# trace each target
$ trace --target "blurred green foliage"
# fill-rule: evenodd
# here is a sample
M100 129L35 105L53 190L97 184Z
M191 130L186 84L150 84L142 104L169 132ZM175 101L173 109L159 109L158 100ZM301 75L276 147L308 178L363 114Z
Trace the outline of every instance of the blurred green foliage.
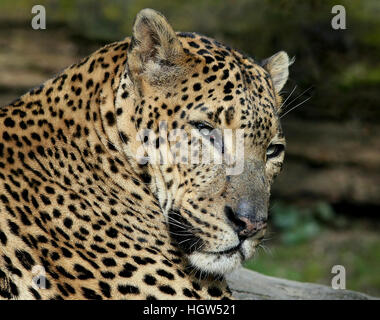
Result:
M351 290L355 290L369 293L376 296L380 296L380 273L378 272L380 263L380 246L379 242L365 235L350 236L350 238L343 241L332 243L335 240L333 234L296 245L290 246L278 243L272 245L270 249L262 250L252 259L245 263L245 267L267 275L299 281L319 283L327 285L331 285L331 280L332 276L331 271L332 266L339 264L346 267L347 277L347 288Z
M380 264L380 244L376 224L372 226L366 222L357 219L351 220L346 216L337 214L329 204L321 202L306 206L295 205L282 202L275 202L270 212L270 229L267 236L269 242L265 241L258 249L258 253L250 260L245 263L245 267L267 275L299 281L319 283L330 285L332 276L331 271L332 266L339 264L345 266L347 274L347 289L362 291L375 295L380 295L380 275L378 271Z
M280 202L276 202L273 207L270 213L271 223L274 229L280 233L280 240L285 244L289 245L298 244L312 239L323 231L326 227L338 229L344 227L346 224L346 219L342 216L337 216L333 209L328 203L322 202L318 202L310 204L306 207L299 207L295 205L290 205Z
M376 296L380 296L380 273L378 272L380 263L380 243L375 232L369 233L366 226L356 224L345 230L344 235L325 229L323 236L316 237L294 245L289 245L276 241L277 237L266 244L265 250L258 250L258 253L250 260L245 263L245 267L267 275L299 281L331 285L332 274L331 272L333 265L343 265L346 269L346 284L348 289L360 291Z

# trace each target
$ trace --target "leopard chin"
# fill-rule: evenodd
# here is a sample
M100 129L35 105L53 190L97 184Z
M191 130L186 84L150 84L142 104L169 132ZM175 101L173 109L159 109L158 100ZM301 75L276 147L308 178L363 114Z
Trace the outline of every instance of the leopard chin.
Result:
M197 270L208 274L221 275L225 275L233 271L240 266L241 266L242 262L252 257L254 254L259 243L259 240L255 239L246 239L239 244L229 249L221 251L216 252L206 251L196 251L188 255L189 263Z

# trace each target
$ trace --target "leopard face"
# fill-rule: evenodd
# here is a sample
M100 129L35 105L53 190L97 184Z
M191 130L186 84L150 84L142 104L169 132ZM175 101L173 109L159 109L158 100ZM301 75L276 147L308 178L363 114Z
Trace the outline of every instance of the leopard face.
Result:
M175 33L161 14L145 9L136 19L126 72L120 86L116 107L124 112L117 118L118 126L124 132L129 132L123 151L137 162L136 154L144 154L146 162L134 165L148 180L161 205L172 238L187 255L192 266L202 271L220 274L230 271L252 255L265 233L271 184L275 176L280 172L284 156L285 142L279 119L281 99L279 93L288 78L289 57L285 52L280 52L259 64L243 54L204 36L192 33ZM203 151L214 152L222 161L212 163L203 161ZM232 143L227 149L225 133L229 130L233 141L238 141L238 132L241 138L240 145ZM240 170L231 170L232 162L226 162L235 156L235 164ZM160 161L153 163L152 150ZM200 158L198 162L191 161L192 156Z

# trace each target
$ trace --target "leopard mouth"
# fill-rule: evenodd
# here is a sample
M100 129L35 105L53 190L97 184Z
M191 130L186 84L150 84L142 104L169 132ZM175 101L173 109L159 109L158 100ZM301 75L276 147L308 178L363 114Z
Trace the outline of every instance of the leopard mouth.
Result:
M255 251L256 248L264 237L266 228L258 230L253 234L248 237L239 237L238 243L232 246L222 250L211 250L215 248L205 248L205 243L198 235L197 230L180 214L179 210L171 209L169 213L168 227L171 238L176 242L179 248L183 250L184 253L190 256L194 254L207 256L211 259L225 259L242 262L250 258Z
M265 230L258 230L257 232L253 234L251 238L240 239L239 243L231 248L219 251L204 251L203 253L207 254L218 255L231 255L237 252L239 252L242 256L243 260L246 260L244 259L245 257L242 248L243 243L247 240L252 240L253 247L257 247L261 241L264 237Z
M239 242L239 244L235 246L228 249L227 249L220 251L205 251L203 252L207 254L220 255L227 255L235 253L239 251L244 240L243 240Z

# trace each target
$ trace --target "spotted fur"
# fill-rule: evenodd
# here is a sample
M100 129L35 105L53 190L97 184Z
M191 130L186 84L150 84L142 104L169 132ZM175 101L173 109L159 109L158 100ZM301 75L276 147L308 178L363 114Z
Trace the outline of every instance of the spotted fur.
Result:
M271 160L267 159L268 146L285 143L278 116L281 102L279 92L287 79L289 59L283 51L261 64L239 52L205 36L194 33L175 33L161 14L146 8L136 18L132 37L106 46L0 110L1 135L0 150L0 299L217 299L230 297L223 275L253 253L264 233L243 241L239 252L232 250L238 240L233 224L226 216L226 207L234 209L241 198L251 199L260 215L266 216L271 181L282 168L283 151ZM135 157L139 144L136 138L140 129L148 128L158 132L159 122L166 120L170 129L183 129L189 132L195 123L208 123L214 128L244 129L245 174L226 178L222 165L154 165L137 163ZM36 289L36 275L33 268L39 265L45 269L45 289Z

